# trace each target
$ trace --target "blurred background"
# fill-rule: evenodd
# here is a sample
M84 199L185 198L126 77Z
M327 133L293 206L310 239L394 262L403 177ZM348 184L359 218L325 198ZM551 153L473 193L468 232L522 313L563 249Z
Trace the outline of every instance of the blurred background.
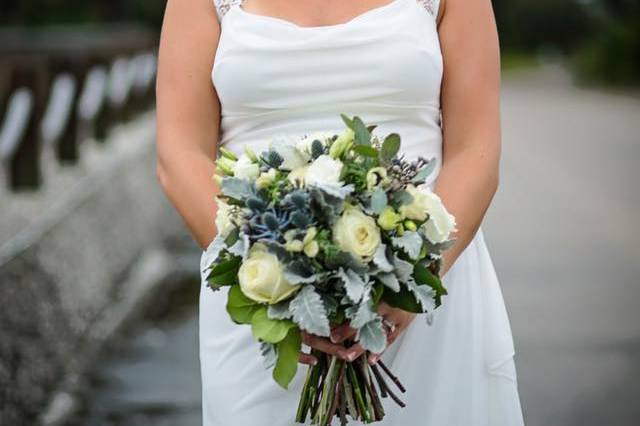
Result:
M193 426L200 425L200 390L197 345L198 250L156 183L154 141L154 85L158 37L165 2L148 0L3 0L0 10L0 338L0 425L170 425ZM483 226L504 293L516 343L520 393L528 426L640 425L640 314L640 247L637 221L640 216L640 21L639 0L493 0L501 41L503 68L503 154L501 186Z

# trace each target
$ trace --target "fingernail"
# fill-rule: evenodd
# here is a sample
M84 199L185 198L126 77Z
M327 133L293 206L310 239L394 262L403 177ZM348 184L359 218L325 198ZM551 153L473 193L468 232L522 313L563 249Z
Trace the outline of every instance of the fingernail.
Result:
M347 360L351 362L352 361L356 358L356 354L353 352L351 352L347 354Z
M317 364L317 360L316 358L312 358L311 361L311 365L315 366Z
M377 363L379 356L374 354L373 354L369 356L369 362L370 364L374 364Z
M338 337L333 334L331 334L330 337L331 342L334 343L338 343Z

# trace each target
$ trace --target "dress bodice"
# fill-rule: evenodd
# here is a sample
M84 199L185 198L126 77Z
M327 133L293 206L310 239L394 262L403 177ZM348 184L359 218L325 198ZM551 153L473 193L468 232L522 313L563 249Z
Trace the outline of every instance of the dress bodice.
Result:
M212 70L212 79L221 104L220 144L239 152L246 143L256 150L264 149L274 136L298 136L317 131L341 131L344 126L339 114L358 115L368 124L379 124L375 132L382 135L392 132L400 133L405 154L410 157L419 156L441 159L440 94L443 66L436 24L437 0L395 0L367 11L343 23L324 26L301 26L284 19L248 12L242 6L241 0L217 0L217 9L221 27L221 32Z

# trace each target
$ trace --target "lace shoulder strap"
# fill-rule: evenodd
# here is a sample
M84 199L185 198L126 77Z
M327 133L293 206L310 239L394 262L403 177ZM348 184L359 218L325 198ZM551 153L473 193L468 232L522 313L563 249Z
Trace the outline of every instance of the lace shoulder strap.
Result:
M215 6L218 19L221 22L222 18L231 7L237 4L241 4L243 0L213 0Z
M418 4L420 4L429 14L433 16L434 19L436 19L438 14L439 8L440 0L416 0Z

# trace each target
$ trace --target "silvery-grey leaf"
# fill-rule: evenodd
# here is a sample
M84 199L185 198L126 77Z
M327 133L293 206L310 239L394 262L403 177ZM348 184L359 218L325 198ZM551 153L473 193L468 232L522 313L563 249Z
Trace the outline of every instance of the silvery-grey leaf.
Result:
M405 283L407 287L414 295L417 301L422 305L423 311L428 312L432 312L435 308L435 302L434 298L436 294L430 286L426 285L419 285L412 279Z
M290 310L289 306L290 300L285 300L287 301L280 302L276 304L272 304L268 306L267 310L267 314L268 318L280 320L292 318L293 315Z
M295 285L298 284L307 284L316 282L318 280L318 276L316 274L306 277L297 274L289 270L285 270L283 274L285 279L291 284Z
M422 248L423 240L421 236L416 232L410 231L406 231L401 237L393 237L392 242L393 246L402 249L411 259L416 260L418 257Z
M350 194L354 191L355 187L353 184L350 184L342 186L331 184L320 184L315 186L326 193L332 196L336 197L340 199L344 199Z
M431 311L425 314L427 324L430 326L432 326L434 321L434 313L435 312Z
M395 269L394 271L396 275L401 282L405 282L413 280L413 270L414 268L412 264L397 257L397 255L394 255L393 264L394 262Z
M225 242L225 237L218 234L214 239L209 245L205 251L203 258L203 265L208 268L211 264L217 260L222 250L226 248Z
M359 275L353 271L349 269L345 270L343 268L339 268L337 275L342 281L344 283L347 296L350 298L353 303L359 303L363 296L367 280Z
M374 310L373 304L370 295L370 286L368 286L367 291L364 296L362 302L356 307L349 311L348 316L346 311L345 313L350 320L350 325L354 328L360 328L365 324L375 319L378 315Z
M382 318L379 317L365 324L357 330L356 339L364 349L374 353L381 353L387 347L387 337L382 322Z
M311 285L304 285L303 287L291 301L289 306L292 313L294 321L303 329L311 333L321 336L329 336L330 332L330 327L325 308L320 296Z
M253 188L252 183L247 180L231 177L226 177L222 179L220 186L222 194L228 197L238 200L243 200L253 195Z
M265 369L270 369L276 364L277 356L274 344L262 341L260 341L260 351L263 358Z
M386 253L386 245L380 244L377 249L375 253L373 258L373 262L381 271L386 272L391 272L395 267L390 263Z
M388 202L386 192L382 189L378 187L371 195L371 207L372 211L376 214L380 214L387 205Z
M400 291L400 284L396 275L390 272L384 272L376 275L379 280L387 287L391 289L392 291L396 292Z
M243 261L248 256L248 252L250 247L250 241L248 235L241 233L238 240L232 246L227 249L232 254L242 257Z

